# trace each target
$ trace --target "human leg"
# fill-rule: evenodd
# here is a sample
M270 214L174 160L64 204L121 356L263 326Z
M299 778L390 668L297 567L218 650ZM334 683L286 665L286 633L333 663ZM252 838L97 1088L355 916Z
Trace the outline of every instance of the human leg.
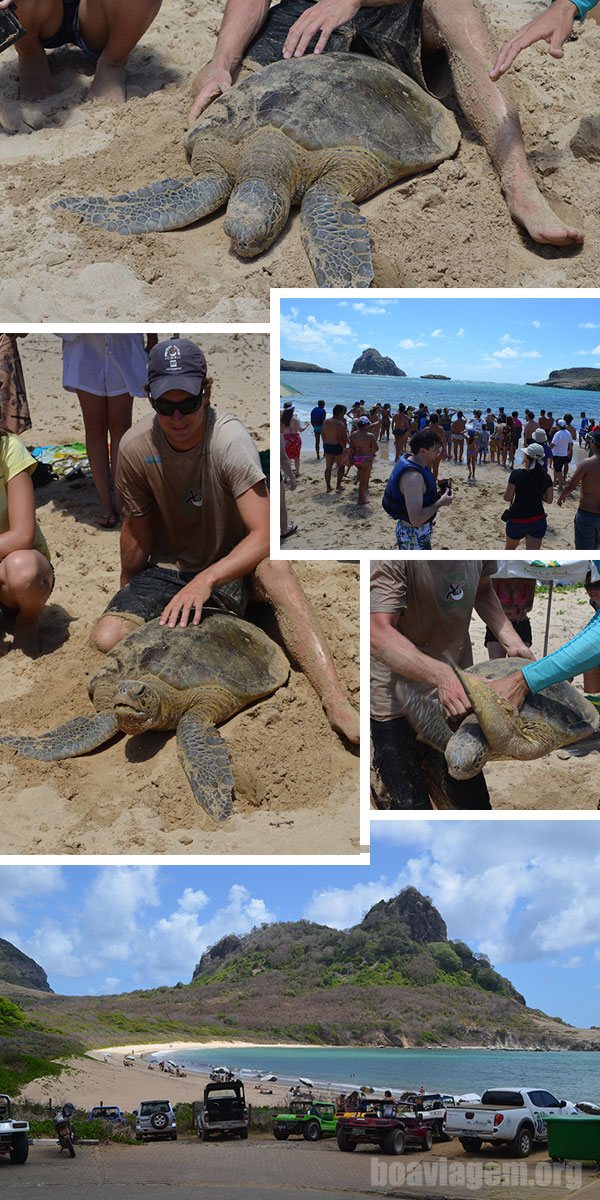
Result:
M371 466L370 464L366 466L360 466L358 469L358 505L364 505L367 503L367 492L370 474L371 474Z
M48 559L36 549L14 551L6 556L0 563L0 603L15 615L14 638L14 646L29 654L35 654L37 650L39 616L51 593L53 584L53 571Z
M115 517L110 482L108 442L108 416L107 399L78 390L77 393L83 415L87 453L93 480L100 503L100 524L105 527L115 526Z
M333 466L335 459L331 454L325 453L325 480L327 493L332 491L331 482L331 477Z
M267 602L272 606L286 649L299 665L319 697L332 728L357 745L359 740L359 723L358 714L345 695L336 671L335 664L316 614L292 570L290 563L262 560L254 573L254 585L256 597Z
M543 538L539 537L534 537L530 535L526 535L526 549L539 549L542 544Z
M582 550L600 550L600 514L595 514L586 512L579 509L575 515L574 522L574 541L575 549Z
M89 636L89 644L104 653L108 653L115 645L141 625L159 616L166 605L182 587L193 577L193 573L183 573L173 570L149 565L134 577L111 598L105 610L92 629Z
M154 20L161 8L161 0L127 0L126 5L120 0L81 0L79 15L79 25L82 36L90 50L100 53L90 95L116 103L123 103L126 98L125 77L126 65L130 54Z
M62 0L19 0L18 17L27 34L16 42L15 48L19 57L19 76L20 98L26 101L42 99L52 94L55 89L47 56L43 44L44 39L52 37L59 29L62 21L63 11Z
M375 795L383 791L390 808L394 810L431 810L432 806L429 796L429 789L422 772L422 761L425 747L417 743L416 736L406 718L398 717L388 721L371 720L371 733L373 745L373 768L376 778ZM379 782L384 786L380 790Z
M511 215L537 242L564 245L583 241L583 236L578 229L559 220L539 190L527 158L517 108L508 86L504 82L503 90L489 79L489 68L495 57L490 35L474 0L424 0L423 7L423 49L426 54L444 49L448 57L457 98L466 117L483 142L498 173L505 198Z
M110 438L110 453L111 475L114 498L114 509L117 515L120 515L122 508L122 498L115 485L118 454L121 439L124 434L131 426L132 420L133 399L128 393L117 396L107 398L107 421Z

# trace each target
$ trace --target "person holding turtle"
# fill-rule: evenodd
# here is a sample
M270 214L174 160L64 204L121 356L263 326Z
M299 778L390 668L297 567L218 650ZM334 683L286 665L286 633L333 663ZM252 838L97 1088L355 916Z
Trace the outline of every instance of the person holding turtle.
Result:
M269 561L269 498L259 455L245 426L232 414L216 412L210 405L212 383L202 349L189 339L176 339L155 344L148 357L148 392L153 412L131 428L121 439L116 481L124 503L120 546L121 586L92 630L89 641L105 654L137 627L157 617L168 629L199 623L205 609L222 609L242 615L250 597L272 604L288 652L301 667L318 694L332 728L356 744L359 739L358 716L342 690L331 655L311 607L288 563Z
M278 58L302 57L306 52L347 51L355 48L395 65L431 93L444 96L452 83L463 113L481 139L500 178L502 190L511 216L538 243L567 245L584 241L580 230L558 218L539 189L527 158L516 103L510 94L505 94L489 79L489 64L494 54L489 32L475 0L406 0L402 4L381 0L284 0L271 7L270 0L228 0L212 59L202 67L192 86L196 95L189 117L192 125L209 104L232 86L233 76L244 59L251 68L266 66Z

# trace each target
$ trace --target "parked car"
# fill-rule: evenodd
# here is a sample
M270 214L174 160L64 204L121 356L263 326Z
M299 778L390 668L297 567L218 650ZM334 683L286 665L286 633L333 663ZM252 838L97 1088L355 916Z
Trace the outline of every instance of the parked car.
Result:
M463 1105L447 1111L446 1131L449 1135L458 1137L465 1151L475 1153L480 1150L483 1143L506 1144L515 1156L521 1158L528 1157L535 1143L547 1141L546 1117L561 1115L567 1111L568 1102L558 1099L551 1093L542 1089L516 1088L497 1088L484 1091L479 1105Z
M403 1107L415 1115L418 1119L431 1128L433 1136L439 1138L445 1138L445 1124L447 1111L444 1096L439 1093L425 1093L403 1092L400 1097L400 1101Z
M325 1136L335 1136L337 1128L337 1117L335 1104L326 1102L313 1101L309 1102L296 1100L290 1102L288 1113L278 1114L274 1121L273 1128L274 1137L278 1140L285 1140L291 1135L302 1135L306 1141L316 1141Z
M224 1136L236 1136L243 1140L248 1138L250 1116L245 1097L244 1086L241 1080L233 1080L232 1082L224 1083L212 1082L205 1086L203 1103L194 1105L196 1131L205 1143L210 1139L211 1134L219 1133Z
M382 1110L381 1101L370 1104L363 1113L345 1114L339 1118L336 1137L339 1149L345 1152L354 1151L359 1143L377 1144L384 1153L395 1155L403 1154L407 1146L413 1145L429 1151L433 1144L433 1135L430 1126L403 1110L401 1104L395 1105L393 1115L384 1117L379 1115Z
M29 1125L27 1121L14 1119L11 1100L6 1094L0 1094L0 1156L9 1155L11 1163L18 1165L24 1164L28 1158L29 1146Z
M118 1106L114 1105L100 1105L92 1108L88 1116L89 1121L98 1119L109 1121L115 1126L119 1125L126 1126L126 1118Z
M172 1140L177 1140L177 1127L175 1114L169 1100L149 1100L140 1103L139 1109L133 1111L136 1118L135 1134L136 1140L141 1141L145 1138L168 1138Z

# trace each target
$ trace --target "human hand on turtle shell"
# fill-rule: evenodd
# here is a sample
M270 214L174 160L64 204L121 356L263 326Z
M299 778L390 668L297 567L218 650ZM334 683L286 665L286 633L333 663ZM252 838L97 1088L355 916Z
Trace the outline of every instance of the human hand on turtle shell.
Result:
M230 71L210 61L202 68L193 82L192 87L196 97L189 114L189 126L192 127L206 108L219 96L230 89L232 85L232 75Z
M212 591L212 586L201 573L200 573L180 590L166 606L161 614L159 624L172 629L178 624L185 628L190 622L194 625L198 625L202 617L202 610Z
M500 678L486 679L487 685L500 697L506 701L517 711L520 709L529 693L529 688L521 671L518 670L511 674Z
M325 51L330 35L339 27L356 15L361 6L361 0L318 0L292 25L283 47L283 58L302 57L315 34L320 34L313 52L319 54Z

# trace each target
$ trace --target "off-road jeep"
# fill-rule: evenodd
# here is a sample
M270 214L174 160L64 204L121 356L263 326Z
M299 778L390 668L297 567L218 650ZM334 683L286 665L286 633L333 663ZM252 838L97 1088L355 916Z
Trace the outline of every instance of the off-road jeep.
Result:
M278 1140L285 1140L291 1135L301 1135L308 1141L316 1141L325 1136L336 1136L337 1118L335 1105L331 1103L312 1101L291 1101L288 1113L280 1114L274 1119L273 1130L274 1137Z
M0 1094L0 1155L8 1154L12 1163L17 1165L24 1164L28 1158L29 1146L29 1126L27 1121L19 1121L13 1118L11 1100L7 1095Z
M177 1127L175 1115L169 1100L148 1100L140 1103L139 1109L135 1110L136 1122L136 1130L135 1134L136 1140L141 1141L145 1138L163 1137L177 1140Z
M194 1107L194 1117L198 1136L206 1143L212 1134L218 1133L225 1136L234 1136L247 1140L250 1120L249 1110L246 1103L243 1083L239 1079L224 1083L212 1082L205 1086L203 1103L197 1103Z
M433 1135L430 1127L404 1111L401 1105L396 1105L394 1115L382 1117L382 1101L371 1103L364 1112L339 1117L337 1129L337 1142L339 1149L346 1152L354 1151L358 1144L364 1142L378 1145L384 1153L395 1155L403 1154L408 1145L416 1145L425 1150L431 1150L433 1142Z

